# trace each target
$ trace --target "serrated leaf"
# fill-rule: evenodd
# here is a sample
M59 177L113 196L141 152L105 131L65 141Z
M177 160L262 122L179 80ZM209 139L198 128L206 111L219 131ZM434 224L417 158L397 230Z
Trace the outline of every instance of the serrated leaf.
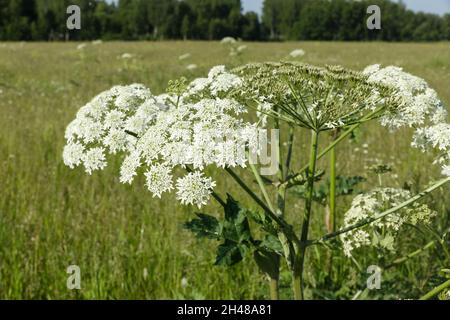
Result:
M218 246L216 260L214 265L232 266L242 261L243 257L242 249L240 245L235 243L231 241L225 241L224 243Z
M200 213L196 213L198 219L194 219L184 224L184 227L194 233L197 237L202 238L216 239L220 239L222 231L221 225L219 221L215 217Z
M266 235L262 241L259 246L264 248L270 251L280 255L283 254L283 247L277 236L272 235L270 234L268 235Z
M249 225L246 213L246 209L241 207L238 202L233 199L229 194L224 210L225 210L225 219L223 223L223 229L222 233L224 238L235 242L240 243L251 240L250 226Z

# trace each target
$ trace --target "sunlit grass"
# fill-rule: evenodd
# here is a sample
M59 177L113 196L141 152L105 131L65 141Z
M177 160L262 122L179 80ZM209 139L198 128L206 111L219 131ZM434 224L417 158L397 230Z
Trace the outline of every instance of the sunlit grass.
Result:
M445 102L450 106L450 44L319 43L248 43L248 49L238 58L228 57L228 50L218 43L198 42L151 42L131 43L117 42L94 46L89 44L82 50L76 50L77 44L3 43L0 47L0 299L34 298L159 299L188 298L231 299L268 298L267 282L251 262L229 269L213 266L215 244L198 241L182 227L182 223L191 217L195 209L178 206L173 196L165 196L161 201L152 199L143 182L127 187L118 183L119 161L103 172L88 177L80 169L72 171L64 166L61 159L64 129L79 108L99 92L117 84L143 83L157 93L163 91L169 79L185 76L190 78L202 75L212 66L219 64L236 65L244 62L285 59L293 49L302 48L307 52L302 61L314 64L339 64L356 69L375 63L400 65L410 72L425 78ZM396 187L423 185L439 175L427 165L430 159L409 147L410 133L403 131L392 136L385 130L359 131L359 139L338 151L338 166L348 175L368 175L364 167L377 160L394 165L394 175L385 177L388 185ZM319 298L349 298L360 288L364 290L365 270L359 271L350 260L339 257L333 262L338 265L337 271L330 274L327 249L311 250L309 262L319 271L307 274L310 285L309 296ZM386 271L387 288L375 294L388 298L402 298L413 297L431 286L442 263L438 247L401 266ZM444 230L449 224L448 189L435 193L429 200L439 212L435 228ZM66 269L71 263L81 267L81 291L71 291L66 288ZM411 229L402 248L407 254L427 242ZM233 183L212 172L217 180L220 193L230 192L240 199L240 193ZM306 137L297 137L295 152L304 163L308 160L305 153ZM319 210L314 219L313 236L325 233L322 215ZM221 215L220 208L212 203L205 211ZM377 185L378 178L369 176L364 188ZM341 217L350 199L337 203ZM186 52L192 55L187 61L179 61L178 57ZM199 67L192 72L186 69L187 64L195 64ZM292 210L302 210L291 197ZM131 53L135 58L121 59L122 53ZM366 155L362 143L371 145ZM281 292L287 297L291 290L287 289ZM187 279L187 285L182 285L182 278ZM321 166L326 168L326 159Z

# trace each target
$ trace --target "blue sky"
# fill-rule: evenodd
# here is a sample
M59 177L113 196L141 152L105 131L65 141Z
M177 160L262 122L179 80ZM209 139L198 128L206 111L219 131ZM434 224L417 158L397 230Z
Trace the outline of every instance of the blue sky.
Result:
M415 11L421 11L440 14L450 13L450 0L403 0L407 7ZM254 11L258 13L262 13L261 12L263 0L242 0L243 6L245 11Z

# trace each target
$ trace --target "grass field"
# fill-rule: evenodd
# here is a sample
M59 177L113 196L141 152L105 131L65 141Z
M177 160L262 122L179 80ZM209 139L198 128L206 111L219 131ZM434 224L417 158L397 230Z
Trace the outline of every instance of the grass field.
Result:
M250 259L231 269L213 266L215 244L197 240L182 228L182 223L193 216L195 209L178 206L172 194L159 201L151 198L141 179L131 187L118 183L119 160L103 172L87 176L81 169L71 170L62 163L61 155L64 144L64 130L78 109L98 93L116 84L143 83L157 93L163 92L168 80L184 76L192 78L205 74L210 67L219 64L236 65L243 62L284 60L293 49L302 48L307 52L302 61L318 65L338 64L359 70L372 63L394 64L426 79L446 104L450 105L450 43L416 44L354 43L248 43L248 48L240 58L229 57L227 49L218 43L198 42L127 43L119 42L88 46L78 51L76 43L4 43L0 45L0 299L173 299L177 298L210 299L268 299L267 282ZM414 191L439 176L438 170L428 165L431 158L409 148L410 132L404 131L392 135L379 129L360 132L360 139L339 151L338 166L343 172L367 175L366 189L377 184L378 178L369 175L364 168L377 159L393 164L394 172L384 177L384 184L399 188L407 182ZM333 271L329 272L328 251L318 248L309 255L307 277L309 298L350 298L365 287L367 266L385 259L368 254L357 264L343 257L335 257ZM441 282L439 270L450 265L442 247L437 245L415 258L384 271L382 289L375 292L363 291L362 298L416 298ZM439 213L433 225L434 230L441 231L449 227L450 202L448 187L435 193L427 200ZM433 238L416 230L407 229L396 257L404 255L423 246ZM218 173L211 172L217 181L219 193L231 192L237 199L245 201L233 182ZM81 269L81 290L68 290L66 267L77 264ZM312 235L324 234L323 219L316 213ZM282 297L290 298L289 275L282 273ZM308 157L302 153L304 143L301 136L294 149L303 162ZM341 216L351 199L340 199L339 210ZM213 203L204 211L220 214L220 208ZM295 199L290 197L292 211L301 210ZM187 61L179 62L178 57L186 52L192 55ZM197 70L188 71L185 64L198 64ZM133 54L131 59L119 58L124 53Z

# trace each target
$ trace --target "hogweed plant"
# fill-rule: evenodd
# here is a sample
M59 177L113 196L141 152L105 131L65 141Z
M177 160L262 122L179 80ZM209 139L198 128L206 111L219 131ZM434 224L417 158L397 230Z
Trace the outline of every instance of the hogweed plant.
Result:
M117 86L100 94L80 110L66 131L67 142L63 154L65 164L72 168L82 165L88 174L106 168L108 155L117 155L123 159L119 177L122 183L132 183L137 174L145 175L146 185L153 196L159 198L165 193L174 191L181 204L202 207L214 198L225 210L222 218L202 213L184 225L199 237L220 241L217 251L216 265L232 266L250 255L270 281L270 297L278 300L280 270L283 260L291 273L293 294L296 299L304 299L306 251L313 246L326 246L329 240L340 240L346 256L351 257L356 252L370 246L392 251L401 227L406 224L429 223L436 213L419 200L450 181L450 125L445 122L447 113L437 95L424 80L411 75L396 67L370 66L361 73L334 66L318 67L296 63L283 62L244 65L228 72L223 66L213 67L207 76L188 83L185 78L170 82L166 94L155 95L143 85ZM345 178L336 173L336 148L347 140L356 129L375 120L394 131L404 126L416 129L411 145L422 150L440 149L435 163L442 166L443 179L433 183L417 195L409 191L382 186L365 193L357 194L348 210L343 216L343 225L338 229L336 203L338 196L353 194L355 186L364 179L360 177ZM204 172L210 166L226 172L252 201L258 209L244 207L229 194L225 197L214 191L216 182ZM312 202L318 202L328 209L327 234L315 239L310 238L311 218L316 213ZM299 153L308 155L309 162L298 171L293 168L294 152L301 146L294 140L298 133L311 137L309 149ZM294 191L304 201L303 212L287 206L288 190ZM251 185L234 168L245 168L255 177ZM319 168L318 160L329 155L329 168ZM319 150L320 140L329 141L331 135L331 144ZM329 170L328 180L319 185L325 174Z

